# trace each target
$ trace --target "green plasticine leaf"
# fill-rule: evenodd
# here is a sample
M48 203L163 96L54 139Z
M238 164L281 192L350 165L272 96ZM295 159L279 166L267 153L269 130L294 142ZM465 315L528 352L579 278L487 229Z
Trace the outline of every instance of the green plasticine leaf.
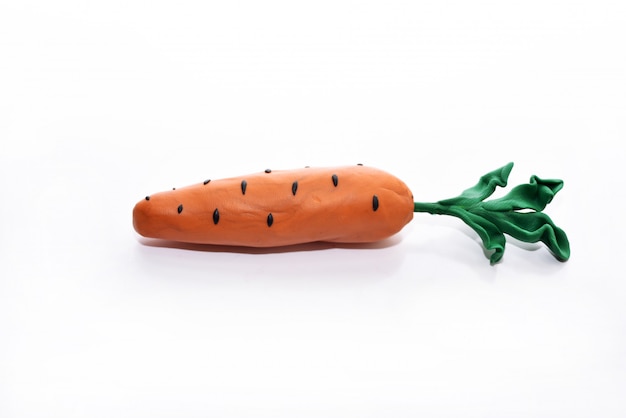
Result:
M550 217L544 213L540 212L532 212L528 213L512 212L503 213L491 212L484 210L480 210L475 213L491 222L501 231L521 241L534 243L541 241L550 249L555 257L562 261L568 260L570 256L570 246L565 232L554 224Z
M504 197L484 202L481 205L484 209L498 212L515 210L528 209L536 211L542 211L552 200L558 191L562 189L563 185L563 181L559 180L543 180L536 176L531 176L529 184L518 185L514 188Z
M488 250L494 250L494 253L490 257L490 263L494 264L501 260L504 252L506 242L504 234L499 229L496 225L486 218L474 213L458 208L451 208L451 214L458 217L476 232L482 240L484 247Z
M491 264L497 263L503 257L505 246L505 233L523 242L543 242L558 260L565 261L570 258L570 244L564 231L555 225L548 215L541 212L552 200L556 194L563 186L563 181L556 179L545 180L535 176L531 176L529 183L517 186L502 198L485 201L494 191L497 186L505 186L514 163L510 163L481 177L477 185L464 191L460 196L433 203L414 202L414 211L458 217L475 231L481 239L485 248L494 252L490 257ZM520 210L530 210L530 212L520 212Z
M511 163L490 172L482 176L474 187L464 190L460 196L453 198L440 201L439 203L448 206L454 205L465 206L470 206L482 201L493 193L497 186L504 187L507 185L508 177L513 167L514 163Z

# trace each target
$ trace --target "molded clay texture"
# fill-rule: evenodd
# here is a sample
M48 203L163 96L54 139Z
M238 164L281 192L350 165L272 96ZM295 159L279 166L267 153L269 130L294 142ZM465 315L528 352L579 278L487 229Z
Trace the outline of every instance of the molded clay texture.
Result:
M414 202L412 193L401 180L381 170L360 165L328 168L308 168L285 171L270 170L245 176L213 181L207 180L202 183L149 196L135 205L133 213L133 223L136 231L146 237L193 243L261 247L271 247L319 241L346 243L361 243L382 240L400 231L413 217L414 212L454 216L462 220L477 233L486 249L492 252L489 258L493 265L501 260L506 246L505 234L525 242L543 242L558 260L564 261L570 258L570 245L566 234L543 211L563 186L563 181L532 176L529 183L516 186L502 198L487 200L498 187L506 187L513 162L482 176L476 185L462 192L460 196L431 203Z
M279 246L318 241L345 243L358 243L378 241L397 233L413 218L414 205L412 193L401 180L379 169L357 165L326 168L307 168L291 170L269 170L244 176L210 181L151 195L136 204L133 211L133 224L136 231L146 237L193 243L261 247Z

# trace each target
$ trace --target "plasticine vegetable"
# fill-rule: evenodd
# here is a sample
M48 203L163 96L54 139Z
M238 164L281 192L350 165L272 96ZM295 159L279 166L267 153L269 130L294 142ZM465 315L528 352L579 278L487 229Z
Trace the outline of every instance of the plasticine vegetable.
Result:
M564 184L559 180L544 180L532 175L530 183L515 187L503 198L485 201L498 186L505 187L513 163L482 176L476 186L466 190L458 197L433 203L414 202L412 193L401 180L381 170L361 165L329 168L308 168L280 171L269 170L241 177L202 182L197 184L151 195L136 204L133 211L133 224L136 231L146 237L193 243L259 247L271 247L318 241L345 243L358 243L378 241L397 233L412 219L414 211L457 216L478 233L486 249L493 250L490 260L493 265L503 257L505 243L504 232L524 242L544 242L558 260L564 261L569 258L570 252L566 234L542 211Z

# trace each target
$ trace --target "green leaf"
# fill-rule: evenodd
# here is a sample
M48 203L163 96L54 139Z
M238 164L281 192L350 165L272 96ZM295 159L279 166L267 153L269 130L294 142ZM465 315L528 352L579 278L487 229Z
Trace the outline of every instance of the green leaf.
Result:
M507 195L501 198L483 202L481 205L484 209L498 212L515 210L528 209L538 211L542 211L552 200L555 195L563 186L563 181L559 180L543 180L536 176L531 176L529 184L518 185L510 191Z
M450 208L449 214L458 217L477 233L481 239L484 247L488 250L494 250L494 253L490 257L490 263L494 264L501 260L504 252L506 242L505 237L496 225L488 220L484 217L458 207Z
M497 186L505 187L507 183L508 177L513 167L513 163L512 162L504 166L482 176L474 187L466 189L460 196L453 198L440 201L438 202L444 205L449 206L455 205L468 207L480 202L491 195L495 190Z
M512 212L492 212L485 210L478 209L473 211L477 216L482 217L488 220L496 226L498 230L524 242L542 242L547 245L557 259L564 261L570 258L570 246L569 241L564 231L555 225L549 216L542 212L532 212L528 213Z

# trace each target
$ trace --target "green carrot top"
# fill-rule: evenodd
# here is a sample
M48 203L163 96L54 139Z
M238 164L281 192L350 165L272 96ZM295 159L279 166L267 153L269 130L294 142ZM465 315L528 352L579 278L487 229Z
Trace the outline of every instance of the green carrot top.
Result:
M433 203L414 202L414 211L454 216L459 218L469 226L479 235L486 249L494 251L489 260L493 265L502 259L505 247L505 233L523 242L544 242L558 260L565 261L570 257L570 248L568 239L564 231L555 225L548 215L541 212L563 186L563 181L555 179L542 179L536 176L531 176L529 183L516 186L505 197L484 201L493 194L497 186L505 187L513 166L512 162L498 169L483 175L476 185L466 190L460 195L454 198L442 200Z

